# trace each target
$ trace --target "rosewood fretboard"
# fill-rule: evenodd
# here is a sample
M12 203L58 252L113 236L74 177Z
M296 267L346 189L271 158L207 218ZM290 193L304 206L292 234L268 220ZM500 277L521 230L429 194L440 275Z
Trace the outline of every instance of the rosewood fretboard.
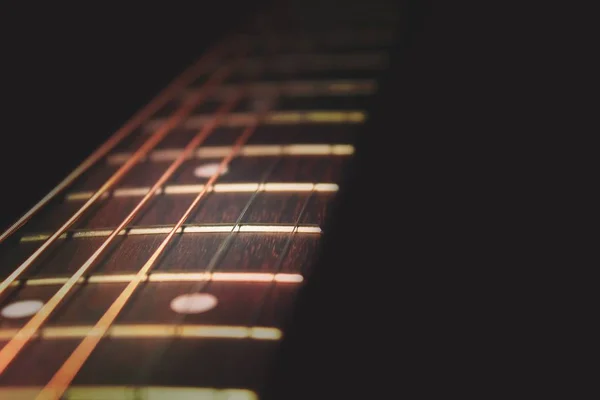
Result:
M354 152L354 137L367 117L368 103L377 89L377 78L387 65L387 47L393 43L394 8L382 1L344 9L321 7L319 14L307 15L292 5L272 18L263 33L252 25L220 43L129 122L35 208L3 234L0 250L1 297L0 338L0 399L127 399L186 398L253 399L258 395L296 294L309 273L346 164Z

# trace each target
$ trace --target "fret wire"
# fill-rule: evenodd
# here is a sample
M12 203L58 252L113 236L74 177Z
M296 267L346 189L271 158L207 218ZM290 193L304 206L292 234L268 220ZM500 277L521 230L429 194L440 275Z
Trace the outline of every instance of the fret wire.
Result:
M233 229L249 232L284 232L293 229L293 225L274 223L268 223L244 224L237 226L233 224L192 224L183 224L176 232L181 234L202 232L207 233L228 232ZM168 233L173 225L149 225L147 226L141 226L127 227L118 232L118 236L129 235L151 235ZM109 229L98 229L96 230L76 230L68 231L59 238L66 239L93 237L109 237L113 231ZM48 235L40 234L36 234L29 236L24 236L21 242L26 242L41 241L46 239ZM320 233L320 227L308 224L299 228L299 232L312 233Z
M303 275L294 273L279 273L275 274L271 273L253 272L230 272L206 273L202 272L198 273L190 272L159 272L146 275L143 280L150 282L182 282L208 280L226 282L266 282L273 279L278 282L299 283L303 281ZM85 278L80 278L77 282L77 284L93 283L97 284L102 283L110 283L121 282L128 283L135 278L135 274L99 274L95 275L90 275ZM67 282L69 277L51 277L27 278L14 282L12 286L39 286L58 285Z
M333 155L342 156L352 155L354 152L354 146L350 144L336 143L295 143L297 144L278 145L268 144L250 145L244 146L239 156L249 157L268 156L276 156L280 155L291 156ZM200 149L189 157L195 159L212 158L226 155L230 150L230 146L207 146ZM148 161L158 163L175 159L183 149L179 148L169 148L151 152L148 157L139 161ZM128 152L114 153L107 158L107 164L112 165L119 165L127 161L132 154Z
M3 347L0 351L0 372L1 374L17 355L65 297L71 289L118 234L135 216L143 206L153 196L150 191L138 204L135 209L131 212L101 245L40 310L20 329L19 334ZM176 125L200 103L204 100L209 90L214 89L216 83L224 79L232 69L232 65L226 64L223 68L213 74L205 86L208 90L199 95L195 100L185 104L173 115L171 125ZM186 153L191 153L212 131L216 125L215 121L201 130L178 160L174 161L154 185L154 191L158 188L174 173L177 168L185 159ZM172 126L168 126L161 130L157 131L136 153L138 157L151 149L171 131ZM113 183L138 161L135 156L111 177L95 195L86 204L90 204ZM229 111L236 103L238 99L233 99L220 108L213 119L216 121ZM55 241L70 225L65 225L44 243ZM7 287L26 269L22 268L19 274L11 274L12 280L7 279L3 283L7 283Z
M25 271L30 267L35 260L71 226L106 192L129 172L129 170L135 166L141 157L145 156L183 120L200 103L205 100L208 93L216 88L220 80L224 79L231 68L231 65L226 65L225 67L212 74L210 79L203 86L206 90L200 93L194 100L184 104L156 131L149 138L132 156L124 165L120 168L96 191L92 197L88 199L84 205L80 208L30 256L15 269L0 285L0 295L5 291L7 287ZM0 360L0 373L4 370L5 366L3 360ZM5 348L0 351L0 357L4 351L10 351Z
M259 400L255 392L249 389L229 388L220 388L185 386L181 387L150 385L74 385L69 388L62 400L147 400L174 399L223 400L227 399L246 400ZM0 388L0 399L18 399L23 400L32 398L37 393L42 390L42 386L8 386Z
M275 111L269 114L263 119L262 123L266 125L289 125L312 124L360 124L364 122L368 116L365 110L358 109L340 110L322 110L316 109L306 110ZM256 113L252 112L238 112L232 114L228 120L221 126L236 127L245 127L250 125L256 117ZM197 114L187 120L183 127L191 129L201 127L211 117L206 114ZM151 131L158 125L163 123L164 118L157 118L148 121L144 126L144 130Z
M299 79L280 82L264 80L250 87L248 91L248 96L259 97L278 89L282 96L294 97L317 96L328 96L351 95L355 96L370 95L376 91L377 84L375 79L361 79L315 80ZM236 90L237 85L233 84L221 86L214 95L221 100L225 99L229 96L230 92ZM193 89L182 94L183 98L192 94L194 91Z
M227 39L217 44L165 88L159 94L136 113L119 129L54 188L10 227L0 235L0 244L21 227L35 214L91 167L105 156L136 129L149 119L162 107L174 98L195 80L200 74L215 58L219 56L230 43L231 39Z
M191 325L187 324L180 328L172 324L113 324L109 330L106 336L121 338L143 337L172 338L212 338L239 339L278 340L281 335L280 330L274 327L260 326L210 325ZM36 336L49 340L58 339L85 337L94 331L92 325L68 325L66 326L51 326L42 328ZM0 329L0 339L14 336L14 329Z
M261 191L268 192L307 192L313 190L313 183L299 182L271 182L259 187L259 183L254 182L231 182L229 183L216 184L211 188L209 188L209 192L224 193L252 193L258 186ZM155 195L161 194L166 196L198 193L204 188L204 184L176 184L174 185L168 185L156 191ZM136 197L145 195L150 189L150 187L129 187L122 188L106 194L103 198L108 198L110 193L115 197ZM314 186L315 191L328 192L336 192L338 189L338 184L330 182L318 182ZM72 192L67 194L65 201L76 201L88 199L93 194L90 192Z
M230 154L223 159L217 170L206 183L204 190L197 195L181 218L138 272L135 277L126 287L94 326L92 334L85 337L61 366L44 388L38 399L57 399L62 395L80 369L109 329L131 296L147 274L158 258L163 252L175 233L183 224L197 205L207 192L206 188L212 185L250 137L258 124L258 118L254 125L246 129L237 139Z

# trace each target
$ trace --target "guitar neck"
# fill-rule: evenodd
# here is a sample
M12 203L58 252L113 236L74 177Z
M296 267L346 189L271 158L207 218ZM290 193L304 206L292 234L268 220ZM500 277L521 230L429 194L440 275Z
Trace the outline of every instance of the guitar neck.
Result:
M322 3L319 14L305 2L273 11L267 25L249 25L244 32L220 43L141 111L35 207L3 234L0 246L0 310L0 398L15 399L141 399L172 397L255 399L260 394L301 286L310 275L346 166L355 151L354 144L378 87L378 77L387 67L387 48L393 44L395 9L382 0L367 4L353 3L342 9Z

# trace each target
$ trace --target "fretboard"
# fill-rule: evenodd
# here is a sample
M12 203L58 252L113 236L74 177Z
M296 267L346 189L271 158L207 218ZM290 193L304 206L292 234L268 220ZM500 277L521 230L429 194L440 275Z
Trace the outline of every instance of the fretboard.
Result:
M262 32L252 27L244 34L226 38L141 111L41 202L3 234L0 245L0 399L137 399L190 397L211 399L257 399L274 354L284 334L295 297L311 270L348 162L354 154L355 137L368 115L369 104L377 91L379 74L388 66L387 49L393 44L394 9L383 1L348 7L346 10L330 9L330 14L304 15L292 7L286 12L288 25L280 26L281 20ZM333 10L339 23L335 26L325 23Z

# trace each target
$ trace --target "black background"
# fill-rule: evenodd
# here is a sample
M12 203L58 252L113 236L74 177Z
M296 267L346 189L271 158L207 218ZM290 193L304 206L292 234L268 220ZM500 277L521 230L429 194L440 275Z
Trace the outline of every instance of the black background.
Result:
M555 173L563 163L565 136L557 153L547 150L565 109L547 107L563 74L550 75L551 62L532 67L540 49L550 44L537 27L541 9L531 13L506 3L483 10L473 4L463 8L452 2L403 2L404 17L400 27L402 40L395 52L394 62L360 140L354 164L341 190L338 207L328 225L318 271L305 288L283 347L282 360L274 370L274 398L398 398L398 392L411 398L428 398L441 394L480 399L498 393L533 395L555 383L540 378L540 370L551 370L561 350L551 335L563 308L552 306L563 291L541 283L554 272L549 263L561 248L543 240L561 220L554 203L563 175ZM214 40L259 3L221 1L192 7L164 3L157 8L145 3L138 9L42 6L26 3L2 4L1 120L2 226L7 225L28 209ZM550 310L553 328L543 329Z

